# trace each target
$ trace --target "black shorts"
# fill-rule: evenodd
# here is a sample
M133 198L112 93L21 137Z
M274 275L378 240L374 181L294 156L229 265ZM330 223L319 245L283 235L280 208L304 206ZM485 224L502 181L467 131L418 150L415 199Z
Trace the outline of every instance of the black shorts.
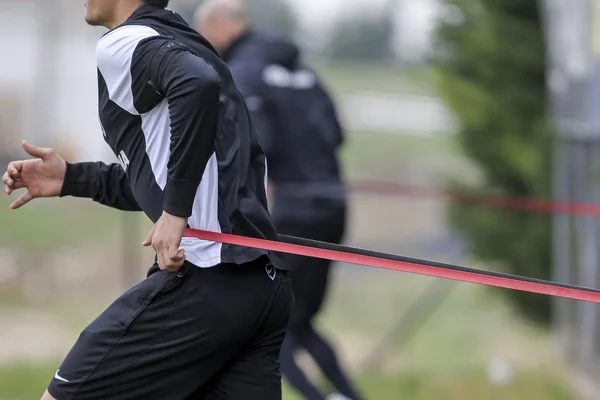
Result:
M291 270L292 284L295 300L289 326L290 331L302 327L306 324L311 322L321 309L327 293L331 265L331 261L327 260L289 254L285 254L285 261ZM344 208L331 213L328 218L311 221L288 220L284 221L276 221L278 233L337 244L341 243L345 232L345 222L346 212Z
M279 355L292 307L293 298L290 280L287 272L274 269L265 258L243 265L220 265L212 268L202 269L186 263L179 273L171 273L152 268L147 278L123 294L84 330L53 378L48 388L51 395L59 400L82 399L105 400L146 399L150 400L217 399L281 400L281 377L279 367Z

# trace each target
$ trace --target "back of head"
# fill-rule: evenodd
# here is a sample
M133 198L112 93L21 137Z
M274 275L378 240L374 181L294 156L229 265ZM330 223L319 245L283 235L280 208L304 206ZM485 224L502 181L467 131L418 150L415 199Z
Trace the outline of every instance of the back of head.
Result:
M169 0L142 0L142 4L143 3L147 5L151 5L156 6L161 8L165 8L168 6L169 2Z
M203 15L207 18L211 18L216 17L234 19L248 19L248 12L245 0L205 0L196 8L196 17Z
M227 48L238 37L250 28L250 21L245 1L243 0L206 0L197 8L194 19L195 21L195 28L213 44L220 52Z

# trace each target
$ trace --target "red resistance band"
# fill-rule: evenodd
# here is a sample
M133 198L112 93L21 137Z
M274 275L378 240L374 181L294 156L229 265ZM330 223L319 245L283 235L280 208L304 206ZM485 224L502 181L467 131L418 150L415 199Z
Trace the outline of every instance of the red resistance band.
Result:
M444 199L456 202L519 210L539 213L562 214L600 217L600 204L592 203L570 202L553 201L543 199L477 194L455 193L436 188L424 186L400 183L373 181L364 181L360 180L351 182L349 187L356 192L394 195L425 197Z
M600 290L593 289L501 273L487 271L377 252L289 236L280 235L280 242L191 229L186 229L184 236L210 241L253 248L324 259L352 264L367 266L427 276L528 292L596 303L600 303Z

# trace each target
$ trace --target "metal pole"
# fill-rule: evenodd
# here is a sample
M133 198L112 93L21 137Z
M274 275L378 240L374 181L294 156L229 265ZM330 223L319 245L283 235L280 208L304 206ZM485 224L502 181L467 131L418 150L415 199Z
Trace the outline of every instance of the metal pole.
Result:
M578 272L577 276L579 284L588 284L595 281L595 271L597 267L596 252L596 242L593 227L594 220L588 216L576 217L577 243L578 254L577 267ZM578 360L584 368L588 367L592 361L594 346L595 306L584 303L578 303L577 324L579 330L579 339ZM587 202L590 198L589 194L590 190L589 173L590 166L589 153L590 139L577 141L576 157L577 163L577 175L574 180L576 187L576 201Z
M591 187L590 194L590 200L595 203L600 203L600 140L594 140L591 146L590 153L590 174L589 179ZM600 340L598 340L600 333L600 307L596 306L593 310L594 316L594 320L592 328L592 335L594 339L592 347L592 352L593 358L590 367L590 371L593 376L597 376L600 371ZM598 270L600 262L600 246L597 245L600 238L600 219L597 218L592 221L592 228L594 232L595 244L594 249L595 251L596 263L593 267L593 279L594 287L600 287L600 271Z
M544 33L547 57L547 102L550 106L551 118L558 130L560 125L561 97L565 95L556 89L554 78L565 79L560 57L561 49L560 32L562 25L558 15L562 11L560 1L552 0L538 0L538 4ZM555 214L553 218L552 231L552 272L553 280L563 283L572 283L570 269L572 255L571 246L570 219L569 215ZM552 197L554 201L570 201L569 178L569 141L559 134L554 145L552 165ZM570 312L573 302L562 299L553 299L553 318L554 330L561 353L566 357L571 353L570 345L572 336L569 320Z
M563 283L572 283L570 267L572 255L571 247L570 222L571 216L559 213L553 215L553 244L552 248L553 268L552 274L555 281ZM558 201L569 201L569 145L562 139L558 139L555 145L553 167L553 200ZM569 354L569 339L572 335L569 317L573 302L557 298L552 301L554 305L553 322L560 350L565 357Z
M544 28L546 36L548 59L548 91L551 107L552 119L561 137L557 146L553 163L553 196L555 200L571 200L571 195L575 195L577 200L587 200L587 188L585 154L578 147L577 141L593 134L589 113L590 99L590 73L593 61L591 46L591 37L593 16L592 9L592 0L571 1L567 0L544 0L539 2L544 13ZM572 283L580 282L580 272L584 272L585 268L595 263L594 251L591 251L590 226L585 218L570 218L566 216L555 216L553 222L553 271L555 279L561 282ZM583 339L584 332L588 327L587 317L579 313L586 309L580 304L567 300L555 302L557 332L563 352L574 361L580 361L589 347L589 336Z

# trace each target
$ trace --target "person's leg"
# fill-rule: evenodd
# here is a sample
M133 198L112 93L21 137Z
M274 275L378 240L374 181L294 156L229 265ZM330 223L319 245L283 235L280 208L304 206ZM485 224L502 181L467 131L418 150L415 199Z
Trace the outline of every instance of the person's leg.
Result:
M113 392L112 387L118 388L120 384L120 374L126 374L136 360L136 354L143 354L146 347L157 339L153 336L160 335L163 327L154 316L167 316L160 312L168 308L158 306L167 303L169 299L180 296L180 287L182 275L163 272L156 272L124 293L90 324L83 331L49 384L48 393L58 400L78 398L84 399L117 398L134 398L125 394L128 390L121 388ZM137 382L133 377L127 381ZM140 332L140 327L144 328L146 332Z
M306 349L309 354L315 361L319 368L339 393L353 400L359 400L362 398L359 394L356 388L353 387L347 374L343 371L335 352L332 346L326 341L324 337L317 332L310 323L304 325L295 327L294 331L299 345Z
M289 326L290 337L294 338L296 345L304 348L314 360L321 371L341 394L352 399L357 400L361 398L342 369L333 347L314 329L312 321L321 309L326 296L329 285L331 261L304 257L291 256L286 259L292 268L292 280L296 301ZM294 224L290 223L282 224L281 233L334 243L341 243L345 229L345 210L330 219L313 224ZM282 360L282 370L287 379L289 374L294 374L295 369L299 368L293 359L284 365Z
M231 400L235 399L254 400L282 400L280 357L281 348L286 332L293 302L293 293L288 272L278 271L274 280L269 279L266 274L259 277L263 284L263 293L267 293L269 298L265 305L264 312L255 327L250 338L236 356L209 382L187 400Z
M319 390L307 377L298 365L295 359L295 354L298 349L298 345L292 332L288 331L282 347L281 356L281 367L286 379L294 389L298 391L306 400L325 400L324 395Z
M293 337L296 345L305 349L313 359L323 374L340 393L354 400L359 400L360 396L352 386L349 379L342 369L333 348L313 327L312 321L322 307L327 291L330 273L330 261L318 259L306 259L306 264L298 264L292 274L294 291L298 304L294 309L289 329L290 337ZM291 384L300 389L292 383L287 374L294 374L294 369L298 368L296 363L288 358L289 363L284 364L282 358L282 371Z
M156 272L121 296L85 329L50 383L47 391L57 400L101 400L165 399L184 400L208 381L236 356L263 312L261 302L265 302L264 287L256 288L251 276L256 275L258 267L221 265L204 270L187 263L181 273Z
M287 382L291 385L293 389L300 393L308 400L323 400L326 398L320 392L316 385L309 380L296 361L295 356L297 349L297 342L294 336L294 327L303 321L310 320L317 311L322 300L323 291L319 290L314 287L315 279L311 267L311 259L307 257L296 256L292 255L286 255L286 263L291 269L292 286L295 300L286 337L280 354L281 362L281 371ZM316 270L317 273L324 272Z

